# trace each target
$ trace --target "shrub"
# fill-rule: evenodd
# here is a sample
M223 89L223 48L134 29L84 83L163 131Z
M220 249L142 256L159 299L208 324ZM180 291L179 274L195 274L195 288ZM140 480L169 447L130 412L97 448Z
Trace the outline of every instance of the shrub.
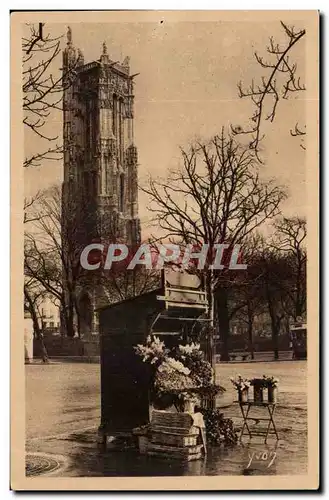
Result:
M205 423L206 430L207 442L211 445L218 446L222 445L227 446L234 446L238 440L238 436L236 431L234 427L232 419L228 418L224 418L223 412L222 414L219 409L211 410L213 409L202 409L201 407L200 412L203 414Z

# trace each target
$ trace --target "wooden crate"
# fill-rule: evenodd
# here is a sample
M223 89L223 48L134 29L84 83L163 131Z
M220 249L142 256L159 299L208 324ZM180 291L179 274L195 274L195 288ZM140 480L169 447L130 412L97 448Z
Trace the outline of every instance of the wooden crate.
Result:
M139 452L142 454L146 454L148 449L149 444L149 440L147 436L140 436L142 435L138 436Z
M187 461L200 459L202 455L203 444L197 444L197 440L201 430L193 425L193 417L188 413L177 413L165 411L154 410L151 417L150 430L150 440L147 451L147 455L162 457L170 459L178 459Z
M193 446L197 445L197 436L193 436L188 435L186 436L172 433L152 432L151 435L151 442L153 443L176 446L178 447Z
M200 431L201 430L197 427L191 426L193 427L187 428L173 427L167 426L153 425L155 424L151 423L150 429L152 433L153 432L167 434L172 434L184 436L198 436Z
M151 451L150 449L147 454L150 456L154 456L158 458L171 459L178 459L185 462L186 461L198 460L202 458L202 453L192 454L185 456L176 456L171 453L167 452Z
M195 455L201 454L202 449L203 445L187 446L180 447L176 446L171 446L160 444L150 442L148 448L148 454L153 453L164 454L172 457L173 458L187 458L191 456L195 457Z
M173 428L173 427L186 429L190 429L193 425L193 420L192 416L188 413L179 412L179 413L157 410L153 410L151 418L151 424L156 425Z

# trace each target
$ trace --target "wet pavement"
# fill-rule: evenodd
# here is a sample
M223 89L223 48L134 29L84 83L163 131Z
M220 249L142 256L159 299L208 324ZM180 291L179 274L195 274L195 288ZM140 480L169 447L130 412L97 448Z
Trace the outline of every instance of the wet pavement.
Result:
M307 470L307 410L306 406L307 374L305 361L285 361L268 363L234 363L217 365L217 379L227 390L224 397L219 400L225 416L233 418L237 428L241 430L242 422L239 405L232 404L236 395L228 378L239 373L244 377L253 377L268 374L279 378L279 399L275 415L275 421L280 440L270 436L266 446L262 437L243 437L242 443L233 448L209 448L207 458L186 464L140 455L133 449L105 452L97 446L97 430L100 420L100 368L98 364L71 363L55 363L48 365L26 365L26 448L32 464L32 473L41 473L67 477L100 476L153 476L206 475L305 474ZM264 409L253 408L253 417L264 416ZM53 463L52 459L59 464L50 471L49 464ZM42 471L41 462L48 463L48 468ZM256 425L261 426L260 420Z

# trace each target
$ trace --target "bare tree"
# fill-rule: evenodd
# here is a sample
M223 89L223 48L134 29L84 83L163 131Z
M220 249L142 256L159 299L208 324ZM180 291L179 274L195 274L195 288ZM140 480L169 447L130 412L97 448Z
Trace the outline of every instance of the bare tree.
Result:
M48 355L46 347L44 343L42 325L42 323L40 328L40 321L39 306L45 295L45 288L42 287L39 282L32 277L25 276L24 281L24 299L25 305L31 316L33 324L34 337L39 341L41 349L43 362L48 362ZM37 192L35 195L24 199L24 224L32 223L38 220L38 216L33 212L35 206L41 198L41 193ZM25 270L25 258L24 261L24 272Z
M150 270L144 269L143 267L135 266L135 268L130 270L124 269L114 269L107 270L100 268L99 272L102 285L109 303L119 302L148 292L160 287L160 272L154 269Z
M262 247L259 248L259 265L262 270L264 295L271 322L273 350L275 359L279 359L279 336L283 320L286 318L286 311L284 305L286 301L286 288L285 284L288 279L287 274L289 271L289 266L287 261L281 253L281 252L269 245L264 239Z
M38 281L42 287L58 301L61 306L62 316L65 322L66 332L69 337L74 337L74 297L79 270L79 252L75 246L74 233L71 225L62 225L61 189L56 186L42 193L32 214L33 224L30 231L25 232L25 272L27 276Z
M68 191L63 198L62 189L58 186L53 186L39 195L38 203L34 205L34 210L30 212L28 217L33 221L29 231L25 232L25 271L26 275L37 280L44 289L60 303L62 321L67 337L75 337L75 316L77 312L77 294L78 288L84 285L86 271L80 266L80 256L84 246L88 243L85 238L86 228L95 225L95 237L98 229L94 215L93 206L81 205L80 200Z
M250 98L254 106L254 112L251 118L251 124L245 127L241 126L232 126L232 132L235 134L247 134L251 138L249 146L255 153L260 161L260 143L263 137L262 128L264 121L268 121L273 122L276 116L277 108L280 101L287 99L292 95L305 90L305 86L301 78L298 74L298 65L293 55L293 51L296 45L301 43L306 34L305 29L297 29L293 26L289 26L281 21L285 40L283 44L278 43L270 36L269 44L266 48L268 60L261 56L256 52L255 57L259 65L267 72L258 83L252 82L246 89L241 82L238 85L239 98ZM306 131L305 127L299 126L297 122L290 131L292 136L301 136L305 135ZM300 146L305 149L302 141Z
M282 253L287 263L287 271L286 278L282 284L284 288L286 300L284 306L289 317L296 321L298 317L302 317L306 311L306 264L307 258L305 242L307 233L306 226L306 220L302 217L292 217L290 218L284 217L275 221L274 226L276 231L274 236L272 245Z
M100 295L106 303L120 301L150 290L156 287L157 275L153 272L149 273L142 268L129 271L116 268L107 270L101 265L97 271L84 270L80 263L81 252L88 243L101 242L100 234L106 235L107 240L104 244L105 252L108 244L116 242L119 229L113 219L109 216L100 216L93 203L88 206L87 201L83 204L76 193L66 192L64 197L60 188L55 186L39 195L38 200L33 209L27 213L27 220L32 221L25 233L25 272L26 276L37 281L61 306L61 315L64 328L67 336L74 337L77 325L77 333L81 335L81 316L83 312L79 303L79 297L83 291L97 289ZM104 255L97 255L97 261L103 259ZM88 234L90 228L94 231Z
M223 129L221 134L212 138L209 142L192 144L188 149L181 149L182 163L180 167L170 172L166 180L157 180L150 178L148 186L143 189L150 199L150 210L153 215L153 220L163 233L163 238L183 244L191 244L200 247L203 243L212 247L216 244L228 244L230 249L236 244L241 244L245 238L266 221L278 215L280 211L280 203L286 196L284 189L276 185L273 180L261 180L258 170L258 164L252 151L240 144L231 136L225 134ZM204 272L210 303L210 311L213 305L211 301L215 298L219 331L222 345L222 359L228 359L229 316L227 294L227 279L219 272L214 272L207 266ZM209 351L213 351L213 335L211 335Z
M38 218L37 217L33 212L33 207L38 201L42 195L42 194L39 190L35 195L28 197L27 196L24 200L24 208L23 206L24 214L24 224L26 224L34 221Z
M238 318L246 323L248 330L249 346L252 342L252 329L254 318L260 313L267 311L270 317L272 334L272 340L275 360L279 358L279 336L284 325L289 332L289 318L296 319L304 314L306 310L306 251L304 246L306 235L306 226L305 219L297 217L288 218L283 217L274 221L275 232L272 238L258 237L253 248L248 245L243 247L246 253L245 257L248 263L248 268L245 273L245 281L235 285L234 294L235 304Z
M33 324L33 328L34 338L37 339L40 344L42 355L42 359L45 363L49 361L48 355L46 347L44 343L42 327L42 321L41 316L39 311L39 307L45 295L45 291L36 280L32 279L26 278L24 284L24 297L25 305L30 314Z
M234 317L246 325L248 337L248 348L252 359L254 359L254 353L253 332L254 322L256 317L264 312L265 303L264 290L264 269L259 265L260 256L259 252L265 238L260 233L256 232L244 241L242 248L244 261L248 263L247 269L234 284L233 293L233 306L230 307L230 319Z
M48 32L44 23L40 23L36 25L32 24L26 26L25 34L22 39L22 67L23 81L22 85L23 99L23 123L27 131L31 132L41 140L40 144L44 143L48 145L26 157L23 163L24 167L40 166L44 160L58 160L62 157L63 147L58 142L58 136L50 135L47 125L51 118L52 113L62 109L63 87L70 84L70 75L60 71L57 67L61 53L61 37L54 37ZM74 66L67 71L74 73Z

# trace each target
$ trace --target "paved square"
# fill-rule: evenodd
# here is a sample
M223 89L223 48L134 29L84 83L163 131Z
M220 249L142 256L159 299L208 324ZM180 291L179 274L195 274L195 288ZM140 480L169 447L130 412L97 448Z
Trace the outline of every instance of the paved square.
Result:
M100 366L96 364L72 363L59 363L26 365L26 448L29 455L42 458L35 459L36 463L57 461L59 465L51 474L64 477L99 476L139 476L200 475L305 474L307 470L307 361L284 361L265 363L234 363L217 365L217 379L228 390L219 401L225 415L233 418L237 427L241 430L242 422L239 405L231 403L237 398L229 378L239 373L244 377L262 377L265 373L279 378L279 396L275 419L280 440L270 437L266 446L261 437L250 440L245 436L241 444L232 449L214 448L209 450L207 459L183 464L141 456L132 450L127 450L120 452L102 452L96 445L97 430L100 420ZM41 467L35 466L35 470L40 474Z

